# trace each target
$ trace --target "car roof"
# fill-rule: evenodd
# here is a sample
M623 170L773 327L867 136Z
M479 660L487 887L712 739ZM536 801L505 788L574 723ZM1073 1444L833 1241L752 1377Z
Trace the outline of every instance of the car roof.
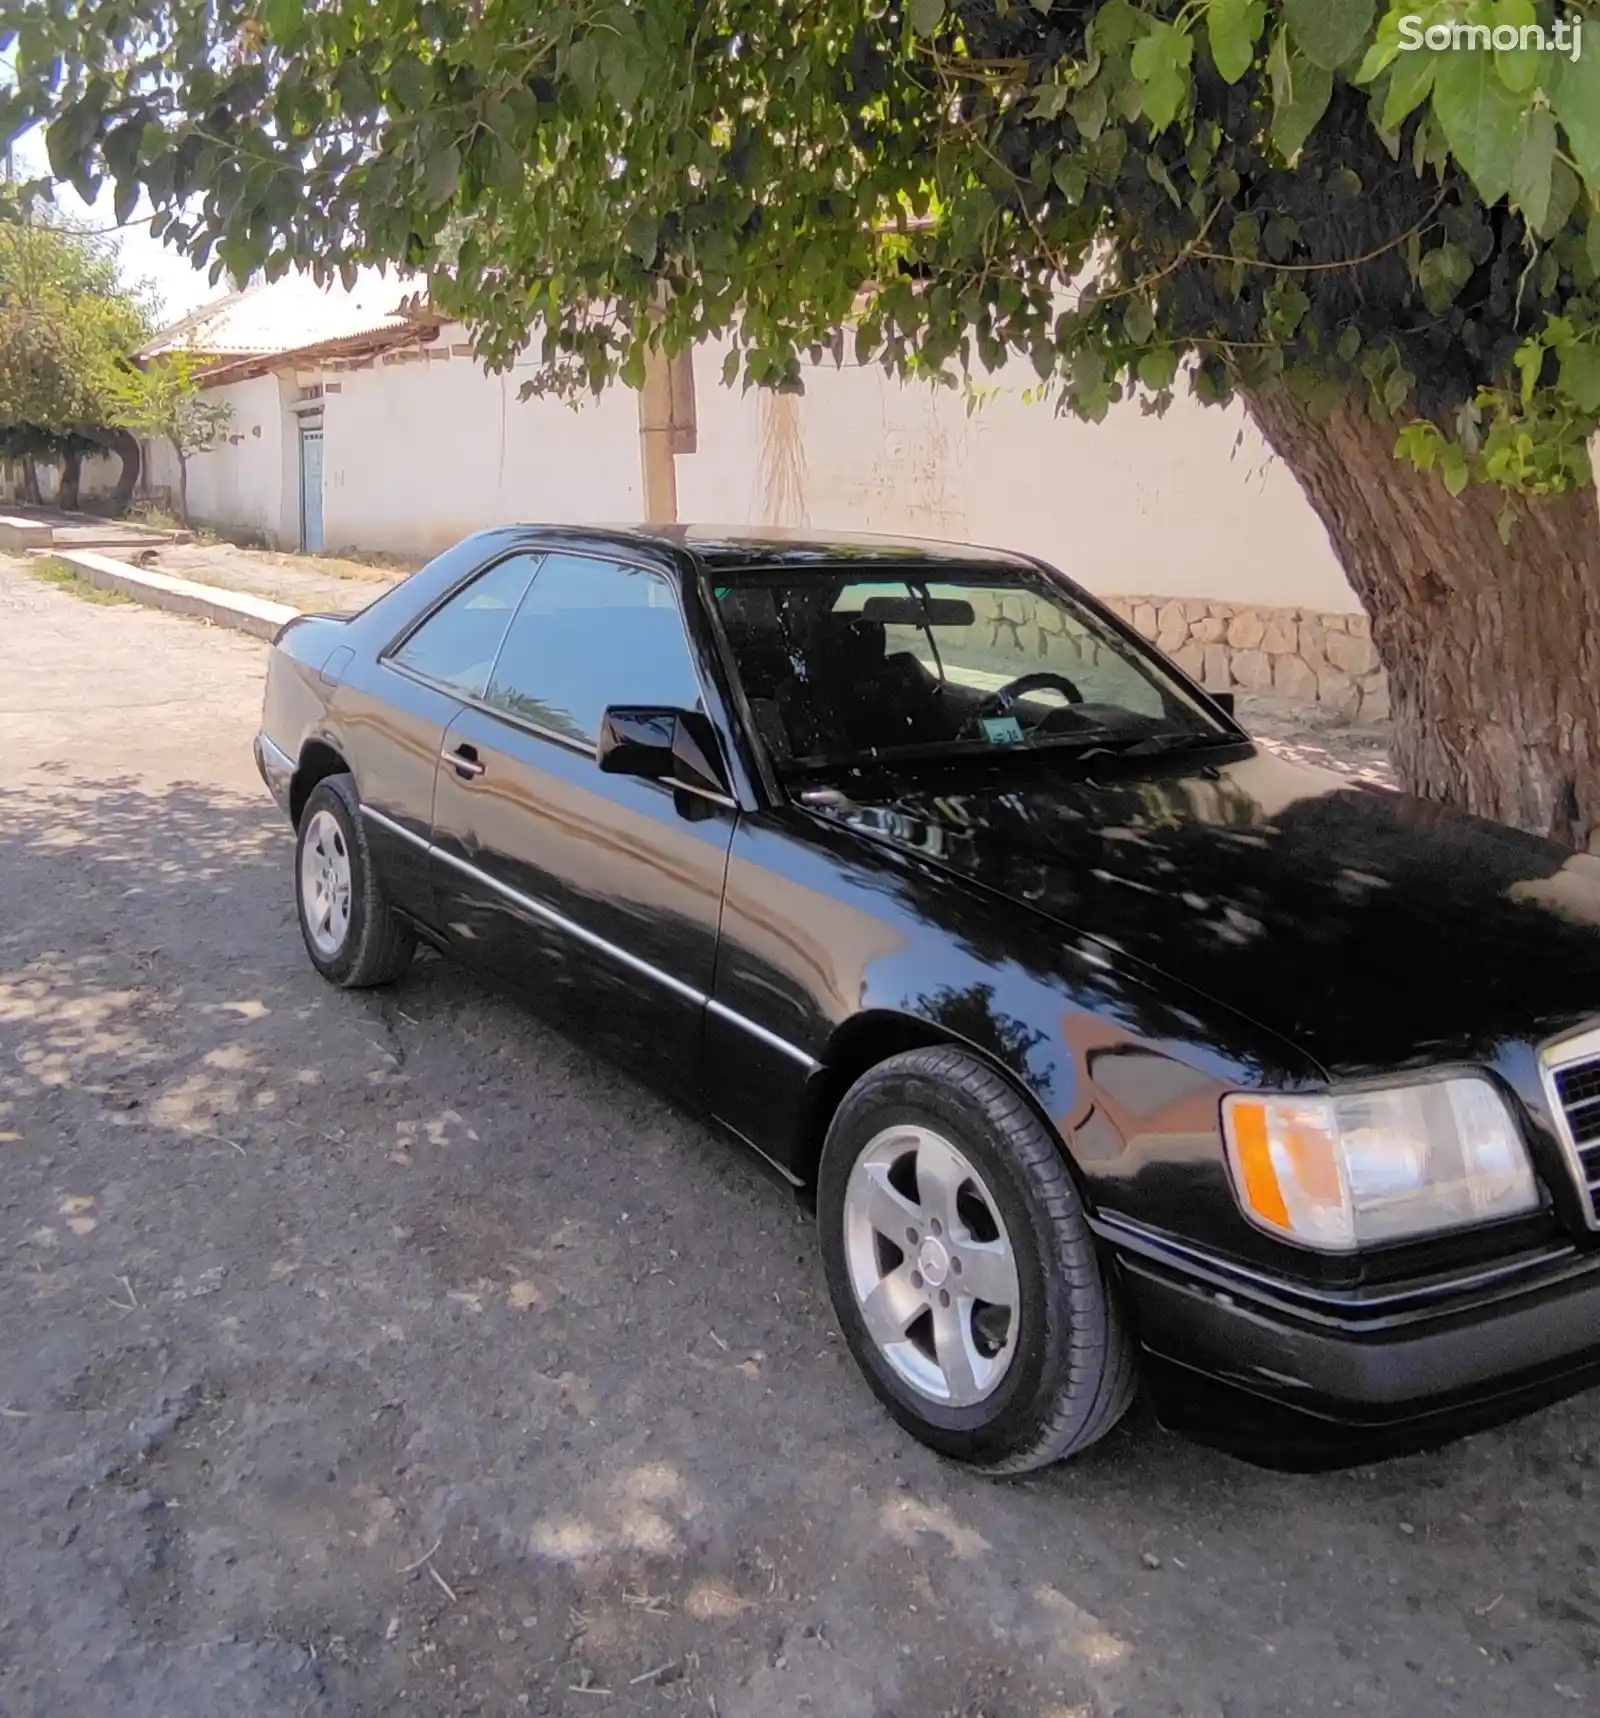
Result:
M616 547L648 545L686 553L704 569L721 571L779 567L800 571L810 568L836 571L840 563L894 565L941 563L965 566L1030 566L1025 557L999 550L937 540L868 533L826 532L776 526L751 527L704 524L629 525L529 526L534 530Z

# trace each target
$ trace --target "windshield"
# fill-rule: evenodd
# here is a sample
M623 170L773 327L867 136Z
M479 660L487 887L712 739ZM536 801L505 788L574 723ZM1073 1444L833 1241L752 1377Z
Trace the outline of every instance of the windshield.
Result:
M711 589L753 719L776 765L795 770L899 758L1049 747L1155 750L1232 738L1177 681L1074 596L1070 588L1029 567L941 567L924 577L912 572L895 578L852 567L718 574Z

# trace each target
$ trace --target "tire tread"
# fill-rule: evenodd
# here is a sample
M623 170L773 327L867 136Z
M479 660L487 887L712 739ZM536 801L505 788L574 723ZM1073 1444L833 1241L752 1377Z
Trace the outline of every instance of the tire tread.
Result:
M996 1476L1019 1475L1081 1452L1111 1431L1129 1409L1137 1390L1136 1352L1111 1290L1103 1275L1079 1197L1059 1143L1012 1081L972 1054L953 1045L906 1051L869 1070L845 1096L833 1125L862 1103L872 1103L874 1088L889 1078L920 1079L960 1095L981 1112L1005 1142L1052 1237L1054 1255L1068 1281L1077 1314L1071 1321L1067 1358L1024 1441L991 1458L970 1462L977 1471Z
M360 914L352 916L352 924L359 922L360 932L352 955L342 971L318 958L306 941L314 963L326 978L344 988L373 988L393 982L407 971L416 953L416 936L392 910L371 858L354 778L346 772L323 777L308 797L301 814L302 827L325 796L336 801L346 826L352 861L352 887L360 892Z

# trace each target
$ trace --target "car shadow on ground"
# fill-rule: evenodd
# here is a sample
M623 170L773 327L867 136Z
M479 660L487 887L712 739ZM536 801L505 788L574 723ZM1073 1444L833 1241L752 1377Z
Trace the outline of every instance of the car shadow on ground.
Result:
M293 920L289 835L269 804L201 786L73 779L0 795L0 1408L0 1709L9 1713L584 1712L1060 1718L1082 1714L1564 1712L1600 1703L1600 1401L1583 1397L1498 1432L1386 1466L1311 1477L1264 1473L1168 1437L1142 1416L1076 1463L1018 1482L984 1482L912 1445L874 1406L834 1331L805 1214L733 1149L534 1016L433 958L387 992L338 994L309 971Z

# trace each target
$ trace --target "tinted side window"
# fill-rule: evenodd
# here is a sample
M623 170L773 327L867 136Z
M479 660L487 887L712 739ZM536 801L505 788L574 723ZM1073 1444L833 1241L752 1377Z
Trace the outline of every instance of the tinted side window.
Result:
M594 742L603 710L610 704L651 704L698 709L701 695L683 625L669 581L657 574L575 555L553 554L545 558L512 623L487 692L487 701L571 739Z
M539 556L518 554L496 564L444 603L395 653L394 660L431 679L448 684L473 697L482 697L509 624L539 562Z

